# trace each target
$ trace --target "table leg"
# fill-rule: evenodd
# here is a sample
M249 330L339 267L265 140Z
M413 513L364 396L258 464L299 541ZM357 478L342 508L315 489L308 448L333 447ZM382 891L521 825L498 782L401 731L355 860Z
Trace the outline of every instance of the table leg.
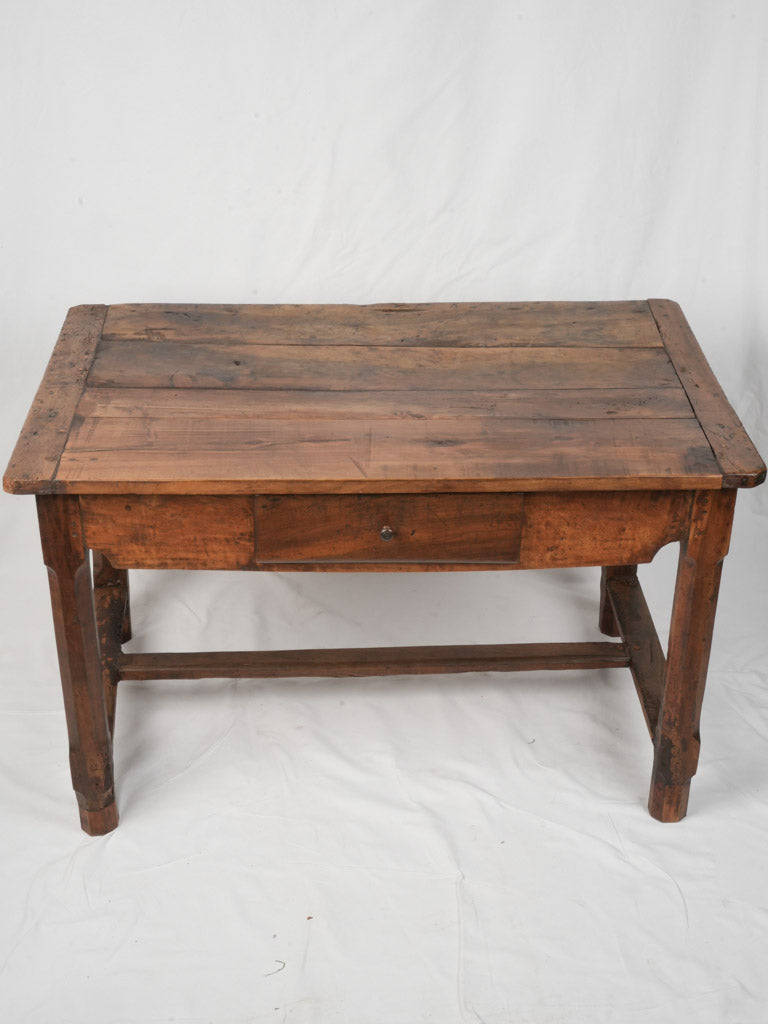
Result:
M736 490L697 492L694 496L688 536L681 544L680 555L670 628L669 645L658 724L654 741L654 762L648 810L654 818L667 822L679 821L686 814L691 778L696 772L700 746L699 724L709 658L722 565L728 550Z
M112 570L119 576L124 604L122 621L121 626L121 643L128 643L132 638L132 626L130 602L130 592L128 570Z
M103 685L88 551L84 544L78 499L70 496L42 495L37 501L43 556L48 572L70 750L70 767L83 829L91 835L105 834L117 826L117 814L114 793L112 747L106 698Z
M101 660L102 675L110 734L114 735L114 726L121 648L121 642L130 639L130 616L127 571L116 569L101 552L93 552L93 582L95 611Z
M601 571L599 617L599 629L606 635L614 637L620 636L620 631L607 591L606 583L609 579L631 577L637 576L637 565L622 565L620 566L604 566Z

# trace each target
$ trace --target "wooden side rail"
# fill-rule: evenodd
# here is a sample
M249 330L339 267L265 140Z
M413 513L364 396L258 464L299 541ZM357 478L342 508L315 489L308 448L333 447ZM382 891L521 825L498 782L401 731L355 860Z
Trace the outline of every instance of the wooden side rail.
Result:
M568 643L394 647L245 652L150 653L121 654L118 665L119 678L123 680L226 678L329 677L346 677L493 671L529 671L559 669L592 669L630 666L630 656L625 642L578 642Z

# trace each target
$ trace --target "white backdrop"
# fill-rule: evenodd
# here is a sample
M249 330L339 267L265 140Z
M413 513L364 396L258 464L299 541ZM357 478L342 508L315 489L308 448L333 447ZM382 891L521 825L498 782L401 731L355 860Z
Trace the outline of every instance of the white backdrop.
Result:
M567 1022L765 1022L768 936L768 709L764 609L767 489L741 494L723 588L704 715L702 761L684 823L662 827L645 810L651 752L628 672L353 681L209 682L125 686L117 709L116 768L122 824L106 839L88 839L77 827L47 594L31 499L0 500L3 641L0 653L0 1020L12 1022L244 1024L252 1022ZM680 301L712 365L758 446L766 454L768 7L760 0L431 0L264 2L30 0L4 6L0 38L2 197L0 252L3 449L9 455L68 306L86 301L398 301L672 297ZM135 647L288 646L595 638L597 574L569 572L445 576L134 574ZM675 552L667 549L642 575L658 621L668 621Z

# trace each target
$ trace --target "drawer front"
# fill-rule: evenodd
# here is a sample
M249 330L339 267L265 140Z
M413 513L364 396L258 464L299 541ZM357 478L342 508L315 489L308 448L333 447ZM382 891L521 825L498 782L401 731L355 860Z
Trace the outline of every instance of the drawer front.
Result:
M256 499L256 558L259 563L341 563L502 564L515 564L519 558L522 528L523 500L521 494L445 494L423 495L394 494L390 495L343 495L261 496Z

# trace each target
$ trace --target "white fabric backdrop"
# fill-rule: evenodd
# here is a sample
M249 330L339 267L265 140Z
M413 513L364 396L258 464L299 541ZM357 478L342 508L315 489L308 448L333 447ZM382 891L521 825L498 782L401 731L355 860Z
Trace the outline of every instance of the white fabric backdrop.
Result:
M651 751L628 673L135 685L121 693L115 746L121 827L106 839L88 839L77 827L47 594L31 499L0 500L3 641L0 677L0 1020L14 1022L245 1024L249 1022L578 1022L760 1024L766 1020L768 753L764 595L768 499L763 489L741 494L723 588L704 715L702 760L685 822L661 827L645 811ZM597 0L246 2L33 0L4 7L0 46L3 225L0 240L3 448L9 455L67 307L84 301L349 301L671 297L680 301L727 392L764 455L768 320L766 196L768 9L762 0ZM595 638L596 572L445 576L134 574L135 644L152 647L287 646ZM668 548L643 574L655 616L667 622L676 553Z

